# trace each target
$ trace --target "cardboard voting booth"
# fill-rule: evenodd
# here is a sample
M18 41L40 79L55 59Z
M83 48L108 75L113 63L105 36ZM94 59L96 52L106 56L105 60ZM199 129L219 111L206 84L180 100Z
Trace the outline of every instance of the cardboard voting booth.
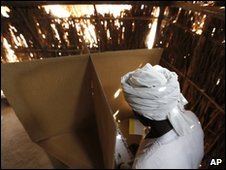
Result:
M121 130L130 144L139 139L129 134L128 119L134 116L133 115L130 108L124 99L121 89L120 82L121 76L147 63L158 64L162 53L162 49L153 49L151 50L144 49L132 50L108 52L57 58L52 58L41 60L26 61L18 63L13 63L1 64L1 87L9 102L14 109L16 114L32 140L43 148L48 153L72 168L115 168L115 143L118 126Z

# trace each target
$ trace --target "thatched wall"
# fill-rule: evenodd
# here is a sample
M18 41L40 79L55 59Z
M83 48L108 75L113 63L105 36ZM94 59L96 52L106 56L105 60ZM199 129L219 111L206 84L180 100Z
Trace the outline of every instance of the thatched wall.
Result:
M224 40L225 38L225 20L216 15L212 15L207 13L186 10L182 7L181 11L176 7L170 7L168 16L164 16L160 30L160 34L156 43L165 48L161 63L162 65L176 72L180 75L181 88L184 95L189 101L187 108L193 110L199 118L203 127L205 135L205 156L202 163L202 168L221 168L219 167L214 167L209 165L211 158L220 158L225 160L224 154L225 150L225 138L224 140L225 132L225 116L224 112L225 104L225 44ZM192 28L193 23L201 23L203 16L205 19L201 35L197 34L195 29ZM224 164L220 166L223 168Z

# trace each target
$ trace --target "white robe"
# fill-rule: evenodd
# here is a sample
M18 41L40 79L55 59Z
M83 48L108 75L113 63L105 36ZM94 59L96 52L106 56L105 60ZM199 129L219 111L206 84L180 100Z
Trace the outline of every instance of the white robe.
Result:
M198 119L195 114L190 111L186 111L185 114L197 123L194 124L194 128L193 132L182 136L178 136L178 134L173 129L168 132L162 136L158 138L152 139L144 139L139 148L133 165L133 169L198 169L204 154L204 134Z

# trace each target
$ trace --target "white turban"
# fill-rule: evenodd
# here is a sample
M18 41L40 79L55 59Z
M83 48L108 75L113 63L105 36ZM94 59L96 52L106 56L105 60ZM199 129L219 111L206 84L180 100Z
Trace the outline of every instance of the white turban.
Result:
M146 117L152 120L164 120L169 119L170 122L175 130L179 135L183 135L190 132L194 124L194 122L191 118L184 114L184 106L188 102L180 92L180 88L177 75L175 72L171 72L165 68L158 65L152 66L151 64L147 63L144 67L128 73L124 75L121 79L121 83L124 94L126 100L133 110Z

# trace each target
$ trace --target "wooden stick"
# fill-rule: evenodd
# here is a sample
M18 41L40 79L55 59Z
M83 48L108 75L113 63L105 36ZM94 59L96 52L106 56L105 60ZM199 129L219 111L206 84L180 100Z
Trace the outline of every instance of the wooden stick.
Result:
M222 114L224 114L224 110L211 98L201 89L192 81L186 76L183 74L171 64L166 61L165 59L161 58L161 62L162 61L174 70L181 76L185 78L192 86L196 88L196 90L197 90L211 102Z

